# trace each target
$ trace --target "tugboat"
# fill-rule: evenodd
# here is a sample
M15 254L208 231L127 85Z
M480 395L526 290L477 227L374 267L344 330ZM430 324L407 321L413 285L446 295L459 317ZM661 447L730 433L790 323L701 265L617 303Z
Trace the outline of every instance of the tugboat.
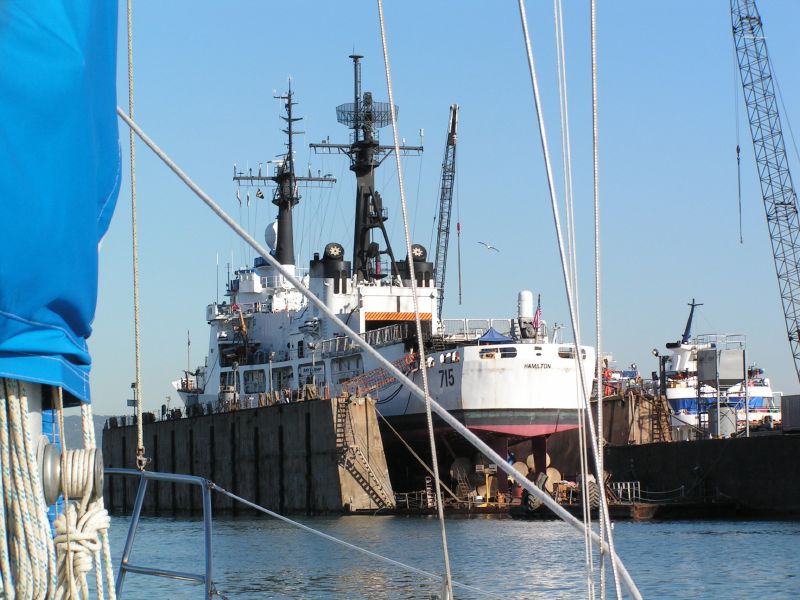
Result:
M293 92L285 94L287 150L271 174L233 172L238 185L276 186L272 202L278 207L277 221L266 228L266 241L273 255L377 350L420 384L422 368L428 370L431 395L470 429L495 439L522 439L577 428L581 393L578 381L575 344L558 342L550 333L530 290L519 292L517 315L501 319L440 319L441 290L435 286L435 267L422 244L411 245L418 294L417 298L427 359L421 366L414 352L418 345L408 259L397 261L385 227L389 213L375 184L375 171L395 147L380 145L378 130L391 123L389 104L374 101L371 92L361 93L360 55L353 55L355 100L337 107L337 120L351 129L350 144L311 144L316 152L343 154L348 158L357 183L352 251L348 259L343 244L333 241L314 255L307 270L296 267L293 241L292 209L299 202L298 183L331 179L297 177L293 157ZM378 410L397 430L411 434L426 430L424 406L369 357L260 256L251 267L237 270L228 284L228 301L208 304L205 315L211 331L206 363L174 383L189 412L205 405L229 404L244 408L315 398L327 398L344 393L376 397ZM582 345L586 390L591 388L595 349ZM422 146L400 146L403 154L420 154Z

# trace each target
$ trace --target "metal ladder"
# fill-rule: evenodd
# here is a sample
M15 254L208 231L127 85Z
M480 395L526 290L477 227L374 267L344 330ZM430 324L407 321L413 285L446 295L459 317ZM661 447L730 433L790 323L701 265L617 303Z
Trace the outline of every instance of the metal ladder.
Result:
M665 433L670 431L668 411L665 408L666 400L660 396L655 396L651 401L651 431L652 441L657 442L670 441Z
M469 496L472 489L469 484L465 473L460 470L456 470L456 477L457 485L456 489L459 499L467 500Z
M339 399L337 405L335 430L336 438L336 445L339 456L339 462L345 468L379 508L394 508L395 503L393 495L388 492L387 486L375 472L360 447L360 439L348 428L350 399ZM348 437L354 438L352 444Z

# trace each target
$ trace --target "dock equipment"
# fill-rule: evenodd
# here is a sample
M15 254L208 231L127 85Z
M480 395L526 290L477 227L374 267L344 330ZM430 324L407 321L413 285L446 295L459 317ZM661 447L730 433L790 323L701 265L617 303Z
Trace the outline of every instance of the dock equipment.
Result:
M452 204L456 165L455 161L456 153L458 105L453 103L450 108L450 114L444 158L442 165L438 218L436 252L434 264L435 274L434 272L435 287L440 290L439 317L441 319L444 295L444 288Z
M788 336L797 374L800 379L800 227L798 223L797 198L788 164L775 90L776 86L762 28L762 22L755 0L731 0L732 28L756 161Z

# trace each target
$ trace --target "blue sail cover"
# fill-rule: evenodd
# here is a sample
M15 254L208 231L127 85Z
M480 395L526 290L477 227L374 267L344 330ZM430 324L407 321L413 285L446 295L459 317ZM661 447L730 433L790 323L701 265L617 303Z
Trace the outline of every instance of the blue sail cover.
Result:
M0 2L0 210L0 376L56 385L78 400L88 403L90 359L86 341L90 334L96 306L98 267L98 244L108 227L119 189L121 167L115 106L117 2L106 0L4 0Z

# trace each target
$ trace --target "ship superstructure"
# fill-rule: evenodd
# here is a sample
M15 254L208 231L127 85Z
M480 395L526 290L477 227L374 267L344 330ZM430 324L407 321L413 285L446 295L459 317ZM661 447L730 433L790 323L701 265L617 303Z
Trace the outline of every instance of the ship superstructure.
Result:
M273 202L278 208L277 222L267 227L266 240L274 256L297 274L308 288L383 355L419 383L421 369L427 369L432 396L473 430L516 437L544 435L577 427L577 413L581 395L574 344L557 342L550 334L530 291L519 292L517 315L502 319L439 319L441 290L436 288L435 270L422 244L412 244L418 304L427 359L419 365L413 296L408 259L397 261L385 227L389 214L375 185L374 173L395 147L380 145L377 130L391 123L388 104L374 101L370 92L361 93L360 55L353 55L355 101L337 106L337 120L352 129L349 144L311 144L314 151L346 155L356 179L353 248L348 260L343 244L331 242L313 257L307 270L295 267L291 210L299 202L298 185L304 182L330 182L330 178L305 178L295 175L292 147L294 117L291 91L285 95L287 152L270 174L233 173L239 185L275 185ZM242 408L349 393L377 397L380 412L404 430L424 427L424 407L370 358L260 256L250 268L237 270L228 285L228 301L207 305L206 318L210 327L209 349L205 364L175 384L187 406L233 402ZM594 349L582 346L579 357L585 361L586 389L590 389ZM402 153L420 154L422 146L400 146Z
M719 385L715 382L701 381L698 374L701 355L709 352L713 355L728 350L744 353L746 345L745 335L739 334L702 334L693 336L691 332L695 308L703 305L693 301L689 304L690 310L683 334L679 340L667 343L666 347L672 354L664 357L665 368L661 375L664 379L664 392L673 412L670 420L674 426L688 425L699 428L706 426L708 413L719 403L736 411L736 420L740 428L745 427L745 422L762 423L766 417L770 421L780 421L780 395L773 392L769 379L764 376L764 370L754 365L746 367L740 363L739 370L741 380L731 385Z

